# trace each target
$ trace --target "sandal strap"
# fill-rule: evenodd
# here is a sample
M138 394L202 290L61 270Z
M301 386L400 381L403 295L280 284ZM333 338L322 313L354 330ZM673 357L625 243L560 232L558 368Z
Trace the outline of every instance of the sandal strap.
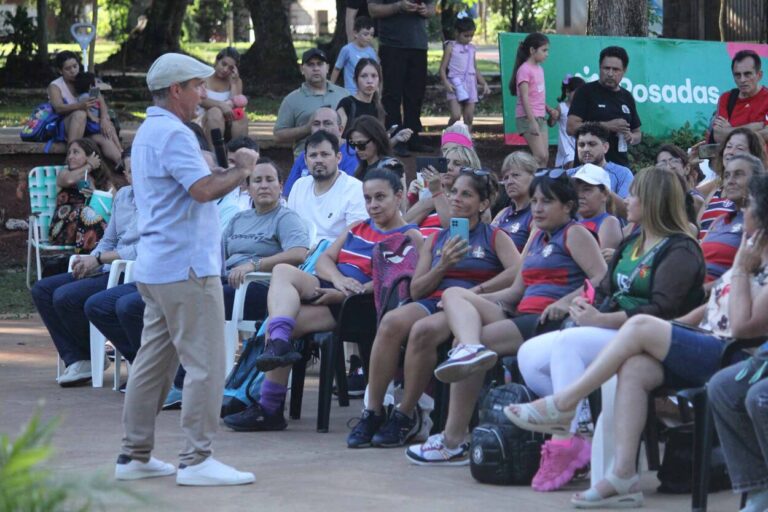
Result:
M613 471L609 471L604 478L614 489L616 493L616 496L628 495L632 486L639 482L640 476L636 474L629 478L625 479L619 477L614 474ZM599 492L595 486L588 489L581 494L584 501L595 502L610 498L601 496Z

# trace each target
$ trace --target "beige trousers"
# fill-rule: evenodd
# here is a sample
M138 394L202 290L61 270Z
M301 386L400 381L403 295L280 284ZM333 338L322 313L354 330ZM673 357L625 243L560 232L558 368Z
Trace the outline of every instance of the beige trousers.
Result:
M190 270L189 280L166 284L138 284L138 289L146 304L141 344L131 369L127 387L123 415L125 433L122 443L122 453L141 462L149 461L154 445L155 420L169 391L180 361L186 370L181 415L181 426L186 438L180 457L181 464L192 465L202 462L212 454L212 442L218 426L225 377L224 310L222 286L219 276L199 278Z

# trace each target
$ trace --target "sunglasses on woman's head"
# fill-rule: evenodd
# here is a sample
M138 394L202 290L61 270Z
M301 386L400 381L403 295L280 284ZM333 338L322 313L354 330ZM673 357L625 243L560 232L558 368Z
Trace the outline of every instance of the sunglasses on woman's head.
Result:
M546 168L538 168L534 175L536 177L547 177L553 180L559 179L564 176L568 177L567 176L567 170L562 168L552 168L554 169Z
M366 146L370 143L372 139L367 139L369 140L354 142L356 141L348 141L348 145L352 148L356 150L364 150Z
M492 188L490 177L491 171L487 169L477 169L469 167L462 167L459 173L484 178L487 191L489 196Z

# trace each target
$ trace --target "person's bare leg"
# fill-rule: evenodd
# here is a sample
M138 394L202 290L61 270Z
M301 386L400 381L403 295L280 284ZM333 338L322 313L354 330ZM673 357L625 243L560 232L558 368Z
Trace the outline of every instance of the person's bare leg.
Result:
M461 107L459 103L456 99L448 100L449 105L450 115L448 123L448 126L450 126L460 119L462 114Z
M475 104L468 101L462 106L462 110L464 122L469 128L471 130L473 123L475 111Z
M503 319L484 326L481 332L481 338L485 346L489 349L495 352L500 356L515 355L524 341L522 335L517 327L511 319Z
M225 129L225 119L222 110L217 107L211 107L205 111L202 120L202 125L205 136L211 147L213 147L213 143L211 135L211 130L216 129L220 129L223 137Z
M386 313L379 326L371 351L368 381L368 403L367 408L377 413L382 409L384 397L388 386L394 377L398 367L400 350L407 337L412 326L419 320L427 316L427 311L417 303L412 303L400 307Z
M94 141L99 147L104 157L108 159L114 164L120 161L121 157L121 150L119 146L116 146L112 140L100 134L94 134L87 137Z
M505 314L498 305L466 289L455 287L446 290L442 296L443 309L446 315L448 324L458 343L469 344L483 344L481 333L483 326L506 318Z
M621 366L632 356L645 354L658 361L663 361L670 349L672 328L669 322L647 315L639 315L633 317L624 324L613 339L586 370L582 377L565 389L554 394L555 405L559 411L568 411L574 409L580 400L599 387L618 371Z
M249 118L245 117L239 120L232 120L230 130L231 139L248 136L248 119Z
M629 358L618 371L618 383L614 402L615 444L615 452L612 472L621 479L629 479L637 473L636 459L641 436L646 423L648 398L651 391L663 384L664 373L661 363L647 355L637 355ZM617 493L612 485L606 480L602 480L595 486L601 497L608 497ZM582 500L583 496L579 493L575 497ZM630 490L634 492L638 489L634 487Z
M485 377L485 373L476 373L461 381L451 384L448 415L444 431L445 446L449 448L454 448L464 441L474 411L475 405L479 397Z
M403 392L403 397L398 408L404 414L411 416L419 399L431 380L437 361L437 347L445 341L451 333L446 320L446 314L441 311L417 321L411 329L407 345L404 369L405 386Z
M548 152L548 140L546 131L537 135L526 132L523 135L526 141L532 154L536 159L541 167L547 167L549 157Z
M76 110L67 115L64 120L65 131L68 142L83 138L87 120L87 115L85 111L81 110Z
M301 307L301 301L311 298L316 294L316 289L321 285L316 277L288 264L279 264L272 270L272 277L267 299L268 312L270 317L286 316L296 319ZM297 328L300 326L297 320Z

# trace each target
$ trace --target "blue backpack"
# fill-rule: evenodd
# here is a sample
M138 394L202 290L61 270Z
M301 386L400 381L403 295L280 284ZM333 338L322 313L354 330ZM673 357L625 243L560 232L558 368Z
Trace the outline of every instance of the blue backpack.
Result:
M259 371L256 367L256 359L262 354L265 344L264 335L256 335L244 341L242 351L237 363L227 378L225 385L221 410L221 418L244 410L259 399L261 386L265 377L265 373Z
M49 152L51 147L54 142L66 142L66 134L64 128L63 117L56 113L53 107L50 103L42 103L35 108L29 118L24 124L20 133L21 140L27 142L47 142L45 149L45 153Z

